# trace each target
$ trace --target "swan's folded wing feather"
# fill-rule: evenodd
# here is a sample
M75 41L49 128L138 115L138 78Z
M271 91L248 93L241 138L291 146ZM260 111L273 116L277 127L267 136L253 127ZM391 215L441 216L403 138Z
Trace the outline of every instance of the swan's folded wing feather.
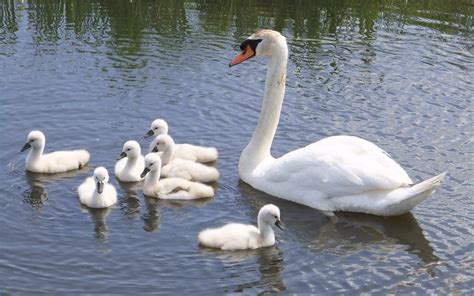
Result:
M403 169L382 150L372 143L356 137L344 136L337 136L324 139L300 149L295 150L271 162L267 166L263 165L262 169L270 182L290 182L306 188L313 188L330 196L337 196L372 190L392 189L411 184L411 180Z
M57 151L45 154L42 155L42 162L45 167L47 167L46 171L52 173L56 172L60 172L74 169L78 169L89 161L90 155L87 151L83 150L70 150L68 151Z
M165 178L167 179L163 179L158 182L159 186L159 193L163 195L169 194L176 193L180 191L187 191L189 188L189 182L186 180L178 178Z

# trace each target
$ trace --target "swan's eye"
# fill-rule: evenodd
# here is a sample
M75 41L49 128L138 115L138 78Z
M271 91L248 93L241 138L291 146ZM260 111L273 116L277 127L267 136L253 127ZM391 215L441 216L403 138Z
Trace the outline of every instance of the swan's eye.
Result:
M151 163L150 166L153 166L154 163Z
M127 151L130 151L132 149L128 148Z
M278 219L279 218L275 215L274 214L274 218Z
M159 127L154 127L154 130L157 130L158 128Z
M32 139L31 138L30 142L34 142L36 140Z

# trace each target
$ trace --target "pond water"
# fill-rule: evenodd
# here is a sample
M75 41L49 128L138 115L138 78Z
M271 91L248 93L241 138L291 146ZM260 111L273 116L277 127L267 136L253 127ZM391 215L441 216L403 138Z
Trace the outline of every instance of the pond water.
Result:
M111 294L188 293L202 294L283 292L304 294L395 293L469 294L474 288L473 128L474 59L473 22L474 7L471 1L376 1L362 4L358 1L107 1L25 1L1 0L0 5L0 135L0 209L0 292L5 293L107 293ZM280 30L288 39L290 55L285 102L272 152L276 156L331 135L350 134L370 140L389 152L416 182L446 170L449 174L437 192L407 215L388 218L338 212L338 221L333 223L316 210L263 194L238 180L237 161L256 124L263 91L266 61L257 59L229 69L227 64L238 53L236 45L260 27ZM165 118L176 141L218 147L221 156L216 165L221 173L214 198L195 202L160 201L143 196L140 186L127 186L111 178L119 193L119 204L112 209L93 211L80 207L76 193L77 186L100 164L111 170L124 142L133 138L147 148L149 141L143 137L153 119ZM276 246L255 251L232 253L199 249L196 237L199 230L232 221L255 224L259 208L268 202L280 206L286 231L276 230ZM47 135L46 151L83 147L92 152L91 164L83 170L52 176L25 173L25 153L19 153L29 130L40 129Z

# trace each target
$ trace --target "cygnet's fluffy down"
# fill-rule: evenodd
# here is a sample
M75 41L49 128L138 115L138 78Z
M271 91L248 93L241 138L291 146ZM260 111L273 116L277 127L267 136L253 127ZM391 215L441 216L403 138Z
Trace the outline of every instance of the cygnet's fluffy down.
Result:
M196 182L189 181L181 178L168 178L160 180L161 163L161 159L156 153L148 153L145 158L145 168L140 176L146 177L143 190L144 194L162 199L175 199L186 200L204 198L215 196L213 188L207 185Z
M176 158L190 160L195 162L206 163L215 161L218 157L218 152L216 148L212 147L206 147L188 144L176 144L174 156L172 157ZM145 137L156 136L163 134L168 134L168 125L166 121L162 119L157 119L152 122L150 129L145 135ZM156 145L152 142L149 148L150 153Z
M31 149L26 159L26 169L31 172L40 173L59 173L82 168L89 162L90 154L85 150L58 151L50 153L44 154L43 153L46 141L44 134L40 131L31 131L27 137L27 141L21 150L24 151L30 148Z
M118 158L114 169L116 177L123 182L137 182L143 180L143 179L140 175L144 168L144 158L141 154L141 149L139 143L135 141L127 141L124 145L121 153Z
M232 223L226 225L220 228L202 230L198 236L199 244L204 247L226 250L235 250L254 249L271 246L275 244L275 238L272 226L273 224L283 230L283 226L280 217L280 211L278 207L272 204L268 204L260 209L258 216L258 228L252 225Z
M93 177L88 177L78 188L78 192L79 198L81 203L91 208L105 208L109 207L113 205L117 202L117 194L115 189L113 185L109 184L108 185L109 177L107 170L103 167L97 167L94 171Z
M206 165L189 160L180 159L174 158L176 145L170 135L163 134L156 137L154 141L155 145L153 152L161 152L162 166L161 176L166 178L173 177L183 178L183 179L206 183L216 181L219 177L219 173L217 169Z

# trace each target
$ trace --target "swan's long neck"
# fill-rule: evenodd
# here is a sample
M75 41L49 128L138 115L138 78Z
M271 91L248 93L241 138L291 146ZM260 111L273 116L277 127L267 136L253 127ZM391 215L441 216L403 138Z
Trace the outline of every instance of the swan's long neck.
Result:
M127 159L126 164L124 168L125 173L126 172L131 170L134 169L139 159L139 157L137 156L127 156Z
M171 160L173 156L175 151L175 147L174 143L172 144L167 146L166 148L161 155L162 165L163 166L167 165Z
M259 216L258 219L258 229L259 229L263 244L265 245L269 244L273 244L275 239L274 233L272 227L267 223L262 220L264 219Z
M277 52L272 57L269 62L266 78L265 89L261 112L256 128L252 136L250 141L242 153L239 162L239 171L244 172L250 172L264 160L271 156L270 151L273 139L275 135L279 121L285 90L286 75L288 54L286 42L281 42Z
M150 171L147 176L144 183L144 187L145 191L150 192L154 191L153 190L157 185L160 178L161 171L161 167L159 167L155 169Z
M39 159L42 155L44 150L45 145L44 144L37 148L33 147L32 148L28 154L27 161L28 162L34 161Z

